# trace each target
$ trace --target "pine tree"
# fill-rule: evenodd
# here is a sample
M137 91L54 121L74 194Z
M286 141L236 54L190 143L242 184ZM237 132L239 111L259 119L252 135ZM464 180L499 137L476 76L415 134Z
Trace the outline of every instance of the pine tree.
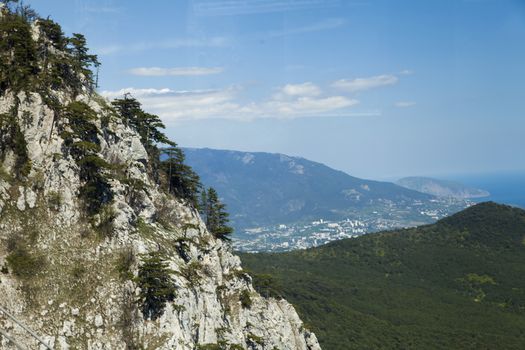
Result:
M98 69L100 65L97 55L88 54L89 50L86 45L86 40L83 34L73 33L72 37L68 39L69 46L69 51L72 55L75 61L72 62L74 68L76 72L84 75L89 83L92 90L95 88L95 83L93 79L93 73L91 69L93 67Z
M133 98L130 94L126 94L123 99L116 99L111 103L126 124L134 128L139 133L142 142L147 149L153 148L157 144L164 144L172 146L176 146L176 144L167 137L160 129L165 129L165 126L157 115L147 113L142 110L140 102Z
M221 202L215 189L210 187L207 192L206 215L206 225L209 231L217 238L228 241L230 240L229 235L233 233L233 227L228 226L229 220L229 215L226 210L226 206Z
M199 176L195 173L191 167L185 164L185 156L182 150L177 147L170 147L162 150L162 153L167 156L167 159L161 162L161 170L166 174L168 185L168 191L178 197L189 201L194 207L198 207L198 194L201 187Z
M159 252L152 252L144 256L142 265L140 266L138 275L135 281L140 288L139 301L141 305L144 318L154 320L163 314L166 302L174 300L176 291L174 282L170 275L174 272L169 267L167 262L164 260Z
M127 92L122 99L116 99L111 102L112 105L115 109L123 121L127 126L135 126L136 122L135 120L137 115L141 112L141 103L134 98Z
M207 214L207 192L205 188L200 192L200 198L198 208L200 214L203 221L206 222Z
M74 94L78 94L86 88L92 93L96 84L94 80L92 69L100 67L97 56L89 53L85 37L79 34L75 34L70 38L66 37L58 24L49 19L40 18L34 10L21 2L10 0L0 0L0 95L8 89L18 92L22 90L31 91L38 91L43 97L51 108L49 92L64 89L70 89ZM34 40L32 33L32 26L36 26L41 31L38 40ZM56 50L50 50L52 46Z
M149 157L148 168L149 172L154 179L158 182L160 181L159 173L161 152L158 145L168 145L175 148L176 143L170 140L162 131L165 127L160 118L156 115L144 112L141 107L140 103L128 93L121 99L116 99L112 101L112 105L115 109L117 113L126 125L131 127L139 133L141 141L147 152Z
M39 71L37 56L37 48L31 36L31 24L16 14L3 9L0 18L0 95L4 93L7 89L11 89L17 92L26 88L32 84Z
M4 5L6 9L11 10L11 5L19 2L19 0L1 0L0 3L0 4Z
M22 2L21 1L17 8L17 13L25 20L31 22L35 20L39 17L36 11L33 9L28 5L26 5ZM13 2L18 2L18 0L14 0L16 1L10 1Z

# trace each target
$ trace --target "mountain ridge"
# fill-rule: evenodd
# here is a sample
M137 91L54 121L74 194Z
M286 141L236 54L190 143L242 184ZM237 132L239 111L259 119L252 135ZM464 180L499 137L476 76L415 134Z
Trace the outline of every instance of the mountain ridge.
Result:
M432 222L436 219L462 209L469 204L465 201L450 199L442 199L398 186L392 183L360 179L329 167L321 163L310 161L304 158L261 152L247 152L224 150L185 148L186 160L199 175L204 185L214 187L222 198L231 213L232 223L236 230L234 236L240 245L247 247L255 242L257 249L270 250L276 245L282 246L295 247L293 243L279 237L279 226L295 227L287 237L301 235L295 241L305 238L310 244L314 244L311 235L299 233L308 225L319 220L335 222L349 220L357 222L369 231L378 231L386 228L414 226ZM268 240L262 239L260 234L253 233L262 229Z
M291 179L287 179L286 186L281 183L280 187L293 187L288 192L303 192L305 183L298 178L305 177L317 179L324 182L316 186L316 193L330 191L330 197L336 196L339 202L347 202L358 205L365 205L368 198L364 200L360 198L367 196L372 185L377 192L374 199L378 198L389 191L395 192L392 196L400 199L429 200L435 197L415 191L406 189L392 183L360 179L347 174L342 171L332 169L321 163L310 161L301 157L292 157L278 153L254 152L246 152L227 150L216 150L208 148L199 149L195 148L184 148L187 162L196 170L205 184L215 187L225 200L232 212L233 220L238 211L236 199L243 195L237 192L230 196L225 184L232 186L232 181L245 181L251 184L255 182L254 176L255 170L263 177L274 176L275 172L283 170L293 174ZM313 220L324 216L329 219L335 217L338 209L333 209L317 197L311 199L315 208L323 207L319 214L309 214L307 220ZM272 213L277 223L295 220L294 211L293 204L286 203L281 206L292 208L284 213ZM271 186L276 186L275 178L271 178L265 188L254 191L248 196L259 200L270 190ZM256 162L266 162L263 167L257 168L256 170L235 168L235 172L230 169L217 169L221 166L235 167L237 162L245 165L256 166ZM290 201L305 202L290 196L286 196L282 193L284 189L279 188L275 198L285 198ZM330 171L335 179L326 180L316 174L323 171ZM259 219L259 222L251 222L251 226L263 223L264 219ZM201 160L195 158L195 153L203 153ZM338 187L341 183L348 188L346 193L341 193L346 189ZM323 183L329 181L336 184L329 186ZM218 154L226 155L227 159L222 159ZM245 205L248 200L242 198ZM291 215L291 219L284 218ZM255 215L253 209L249 210Z

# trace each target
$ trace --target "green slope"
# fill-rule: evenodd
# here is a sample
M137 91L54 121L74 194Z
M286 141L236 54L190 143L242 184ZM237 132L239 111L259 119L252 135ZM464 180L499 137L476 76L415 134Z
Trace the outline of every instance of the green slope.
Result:
M367 235L359 238L340 241L308 250L277 254L243 254L242 259L246 268L255 275L255 281L261 283L256 274L271 274L284 296L296 306L301 316L317 334L324 348L329 350L346 349L524 349L525 342L525 211L492 203L482 203L434 224L417 228Z

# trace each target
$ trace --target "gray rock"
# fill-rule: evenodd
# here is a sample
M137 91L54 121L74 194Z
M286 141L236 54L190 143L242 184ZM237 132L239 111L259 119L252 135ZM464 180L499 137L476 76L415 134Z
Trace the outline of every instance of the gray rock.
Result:
M39 290L34 300L28 300L20 287L24 282L12 274L3 276L0 286L0 305L10 306L12 313L57 349L79 348L90 349L123 349L130 340L145 348L193 350L199 344L215 344L223 340L247 349L250 337L256 336L265 341L257 349L316 350L320 348L315 335L307 330L292 306L284 300L264 299L253 289L250 278L243 277L240 259L233 254L228 244L213 237L207 230L195 209L162 191L149 176L147 170L148 155L137 133L117 118L110 116L103 100L96 96L81 95L77 99L87 103L100 115L96 121L101 141L99 157L121 169L121 177L111 176L110 183L114 196L111 208L114 229L110 236L102 236L91 228L94 218L85 219L78 197L82 183L79 177L79 168L75 161L64 149L54 112L46 106L39 95L20 93L18 122L28 144L27 148L32 167L27 181L19 187L17 197L11 198L11 185L0 179L0 212L10 205L24 212L24 222L19 215L2 215L0 221L2 241L28 224L37 236L29 251L43 255L45 272L34 277ZM165 251L177 289L175 300L168 303L161 317L154 321L144 319L135 301L140 290L133 281L122 281L118 275L119 253L126 250L133 252L135 259L131 264L131 272L137 274L141 254L159 250ZM185 262L177 253L174 242L183 238L188 245L189 262ZM34 347L34 340L14 326L12 335L28 348ZM15 97L7 92L0 100L0 112L10 110ZM249 291L252 302L251 308L243 308L238 298L242 291ZM58 92L55 97L65 105L73 101L67 92ZM13 165L12 156L7 155L1 170L10 174ZM102 130L101 117L111 120L106 130ZM0 265L5 261L5 249L0 249ZM142 183L142 188L133 188L130 183ZM59 206L49 206L49 201L59 201ZM46 308L34 308L41 302ZM46 302L51 299L55 300L52 305Z

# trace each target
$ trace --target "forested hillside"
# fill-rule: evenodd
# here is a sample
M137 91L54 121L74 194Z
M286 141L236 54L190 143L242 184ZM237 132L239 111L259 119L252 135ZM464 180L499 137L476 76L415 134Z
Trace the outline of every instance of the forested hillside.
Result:
M258 288L263 295L283 295L297 307L304 320L309 323L318 335L322 346L328 349L522 349L525 340L525 211L489 202L477 205L434 224L416 228L368 235L336 242L318 248L279 254L243 254L242 258L245 268L251 270Z

